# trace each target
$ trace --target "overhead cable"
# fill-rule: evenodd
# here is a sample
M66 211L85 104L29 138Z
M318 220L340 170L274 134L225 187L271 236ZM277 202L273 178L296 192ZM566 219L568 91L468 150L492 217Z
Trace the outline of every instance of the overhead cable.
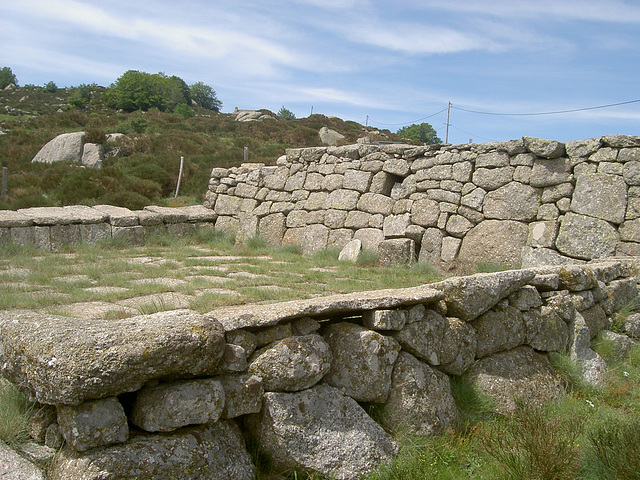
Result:
M607 108L640 102L640 99L635 100L596 106L572 109L546 112L524 113L505 113L481 111L466 109L452 105L451 108L465 112L478 114L498 116L533 116L550 115L570 113L584 111Z
M378 125L393 126L398 126L414 124L414 123L422 121L435 116L444 112L448 110L445 107L444 109L435 113L419 119L407 122L399 123L386 123L378 122L374 120L370 119L369 120L370 123L374 123Z

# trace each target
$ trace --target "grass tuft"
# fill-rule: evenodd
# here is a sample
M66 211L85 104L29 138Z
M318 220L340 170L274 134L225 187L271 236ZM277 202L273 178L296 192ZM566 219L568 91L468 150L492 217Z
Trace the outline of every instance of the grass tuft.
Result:
M6 380L0 377L0 440L13 447L19 446L29 440L29 436L27 426L35 405L29 402L23 393L19 391L17 387Z

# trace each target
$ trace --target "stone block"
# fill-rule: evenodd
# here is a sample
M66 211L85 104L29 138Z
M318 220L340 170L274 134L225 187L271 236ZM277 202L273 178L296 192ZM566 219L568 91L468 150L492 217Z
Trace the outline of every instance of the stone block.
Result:
M80 453L90 449L116 443L123 443L128 439L129 431L126 415L122 406L115 397L96 400L90 400L77 406L59 405L57 416L61 431L67 443Z
M188 425L195 425L218 421L221 416L225 401L225 393L223 387L216 379L199 379L164 383L154 386L144 388L138 392L129 418L133 424L148 432L169 432Z
M112 237L115 239L121 239L130 245L144 245L145 241L145 228L142 226L134 226L130 227L112 227ZM53 231L52 233L52 246L53 244Z
M387 216L384 220L383 225L383 233L386 238L398 238L405 237L407 229L411 222L411 215L408 213L403 213L405 214Z
M544 221L534 222L529 224L529 235L527 241L527 245L533 247L554 248L556 238L558 233L559 223L556 221L551 220L549 221Z
M381 241L378 245L378 256L379 254L378 264L384 267L400 265L412 265L415 261L415 243L413 240L406 238L396 238Z
M303 254L308 255L312 255L327 248L329 228L321 224L316 224L312 225L309 225L303 228L302 239L302 245L301 245Z
M627 197L627 187L623 179L620 176L597 173L596 174L584 175L578 177L571 203L571 210L575 213L586 215L618 224L624 222Z
M564 217L561 222L556 243L556 247L562 254L580 259L590 260L597 258L604 258L614 254L619 239L619 235L615 228L606 221L588 216L580 215L572 213L568 213Z

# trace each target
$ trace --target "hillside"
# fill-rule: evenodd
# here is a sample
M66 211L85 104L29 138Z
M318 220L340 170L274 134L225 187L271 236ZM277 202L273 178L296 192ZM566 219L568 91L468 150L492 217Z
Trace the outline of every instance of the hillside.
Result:
M244 147L249 147L249 161L271 164L287 149L320 145L319 129L326 126L345 135L347 144L366 134L374 140L393 140L399 138L387 131L380 133L357 123L316 114L300 119L286 120L266 111L276 118L257 122L237 122L233 114L217 113L194 106L193 117L157 111L126 113L109 108L102 99L106 88L93 85L49 91L41 87L29 86L0 91L0 166L8 168L7 195L0 208L11 209L39 206L106 203L136 209L153 203L166 205L176 188L180 158L184 155L185 163L180 192L183 203L200 203L208 185L210 171L214 167L227 167L242 164ZM87 142L104 144L106 156L102 169L96 170L72 163L34 164L30 162L42 146L59 134L85 130ZM117 145L106 141L106 134L118 132L126 135ZM78 109L69 103L81 104Z

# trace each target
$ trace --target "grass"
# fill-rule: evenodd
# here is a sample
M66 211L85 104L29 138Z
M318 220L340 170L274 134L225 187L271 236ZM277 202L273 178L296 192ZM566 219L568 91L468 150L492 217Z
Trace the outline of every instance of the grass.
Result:
M192 295L189 307L203 313L225 305L276 301L381 288L399 288L423 284L440 279L431 267L421 264L406 268L379 268L367 262L353 264L338 262L334 251L321 252L312 257L301 256L299 250L288 247L270 248L259 239L239 247L229 238L208 230L184 239L156 236L146 246L125 248L117 243L75 246L61 253L49 253L12 245L0 249L0 308L23 308L57 312L76 302L99 301L114 303L104 314L105 319L127 318L133 314L122 303L136 296L174 292ZM456 428L439 437L422 439L402 432L397 438L401 445L400 454L390 463L368 476L367 480L458 479L491 480L512 478L601 480L639 478L637 466L640 425L640 347L633 347L625 359L612 361L604 388L589 387L581 381L577 367L564 355L551 355L552 363L565 379L568 391L566 398L543 408L528 409L522 405L510 418L495 414L491 401L481 395L462 377L452 377L452 390L460 412L460 421ZM21 393L4 381L0 386L0 438L15 445L27 440L26 427L31 407ZM138 306L139 313L153 313L174 307L169 301L157 300ZM321 475L293 471L285 473L285 478L322 480ZM258 478L265 479L272 473L267 460L261 459L261 471ZM167 286L155 278L168 278L188 282L177 287ZM121 287L125 291L105 292L89 290L97 287ZM261 277L229 276L236 272L250 272ZM229 290L232 294L210 293L213 288Z
M142 313L152 313L175 308L174 301L163 299L162 294L175 293L191 297L189 307L203 313L224 306L245 303L260 303L299 299L336 293L419 285L440 279L435 270L420 263L411 267L380 268L369 262L353 264L336 260L339 252L332 248L310 256L302 256L299 248L290 246L271 248L258 236L245 245L236 245L234 239L209 229L198 229L192 237L174 238L167 235L150 235L145 246L130 247L114 241L69 246L59 253L42 251L10 244L0 249L0 308L36 310L59 314L73 304L87 302L106 302L114 304L108 316L116 319L132 306ZM135 304L134 298L154 294L159 298Z
M34 408L34 404L30 403L24 395L12 384L0 377L0 439L9 445L15 447L29 440L28 423Z

